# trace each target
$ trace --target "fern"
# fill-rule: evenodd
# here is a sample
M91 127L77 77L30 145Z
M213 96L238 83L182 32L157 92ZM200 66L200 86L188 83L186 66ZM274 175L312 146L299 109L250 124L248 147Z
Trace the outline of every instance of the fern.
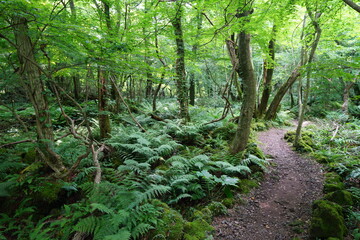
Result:
M132 230L131 235L134 239L136 239L147 232L151 229L153 229L153 227L151 225L143 223L142 223L138 225Z
M262 159L254 155L250 154L249 155L246 159L245 159L240 162L245 166L248 166L255 165L260 167L261 169L266 170L266 166L269 164L267 160Z
M123 228L121 229L115 234L109 235L104 237L103 239L106 240L129 240L131 236L131 234L127 229Z
M101 226L104 226L104 224L102 221L102 219L94 216L90 216L79 220L77 224L74 226L74 230L79 232L91 235L94 235L98 231Z

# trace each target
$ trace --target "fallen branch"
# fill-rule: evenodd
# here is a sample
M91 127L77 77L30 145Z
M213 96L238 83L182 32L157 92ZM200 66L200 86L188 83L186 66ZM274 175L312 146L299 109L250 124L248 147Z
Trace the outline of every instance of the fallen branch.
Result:
M329 140L332 141L335 139L335 138L337 134L340 127L339 125L336 125L336 127L335 131L334 131L331 139Z
M102 172L100 164L98 157L98 156L100 153L100 152L104 151L105 147L105 144L102 144L96 151L93 143L91 146L91 148L93 156L93 163L96 169L96 174L94 179L94 183L97 184L99 184L101 182L101 178Z
M35 142L37 141L30 139L26 139L28 140L23 140L10 143L5 144L0 146L0 148L3 148L14 145L27 142Z

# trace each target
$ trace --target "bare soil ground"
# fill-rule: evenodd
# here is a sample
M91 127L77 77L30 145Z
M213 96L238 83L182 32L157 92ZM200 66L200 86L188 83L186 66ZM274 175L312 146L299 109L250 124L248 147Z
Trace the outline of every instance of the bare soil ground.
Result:
M271 156L272 167L269 170L259 188L254 189L251 194L244 196L245 204L237 205L229 211L229 215L218 217L214 220L213 225L216 229L215 240L286 240L298 237L298 239L308 239L308 229L311 211L312 202L317 199L321 198L323 175L320 166L313 160L302 156L294 152L288 144L283 138L286 130L273 128L267 131L259 133L258 138L261 143L260 146L264 153Z

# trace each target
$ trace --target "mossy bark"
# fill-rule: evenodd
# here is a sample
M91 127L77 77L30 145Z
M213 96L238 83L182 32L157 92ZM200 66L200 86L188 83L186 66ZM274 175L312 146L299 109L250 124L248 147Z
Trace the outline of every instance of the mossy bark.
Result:
M253 116L255 108L256 100L256 82L255 75L252 62L252 56L250 47L250 43L251 35L245 32L246 31L241 31L238 36L239 41L238 44L238 52L239 66L236 70L239 76L243 82L243 90L244 94L241 109L240 118L235 136L230 149L230 154L235 154L241 151L245 150L250 135L251 123ZM247 14L249 15L251 11L248 11Z

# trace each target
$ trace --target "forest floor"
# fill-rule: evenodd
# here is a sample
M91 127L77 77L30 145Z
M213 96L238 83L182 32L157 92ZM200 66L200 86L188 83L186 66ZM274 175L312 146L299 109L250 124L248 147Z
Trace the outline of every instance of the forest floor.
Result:
M320 165L313 160L294 152L284 139L284 134L288 130L273 128L264 132L257 134L261 149L271 158L271 164L260 186L244 197L244 204L240 204L229 210L229 214L215 218L213 225L216 230L214 238L217 240L265 240L288 240L298 237L295 239L307 239L312 202L317 199L321 198L323 174Z

